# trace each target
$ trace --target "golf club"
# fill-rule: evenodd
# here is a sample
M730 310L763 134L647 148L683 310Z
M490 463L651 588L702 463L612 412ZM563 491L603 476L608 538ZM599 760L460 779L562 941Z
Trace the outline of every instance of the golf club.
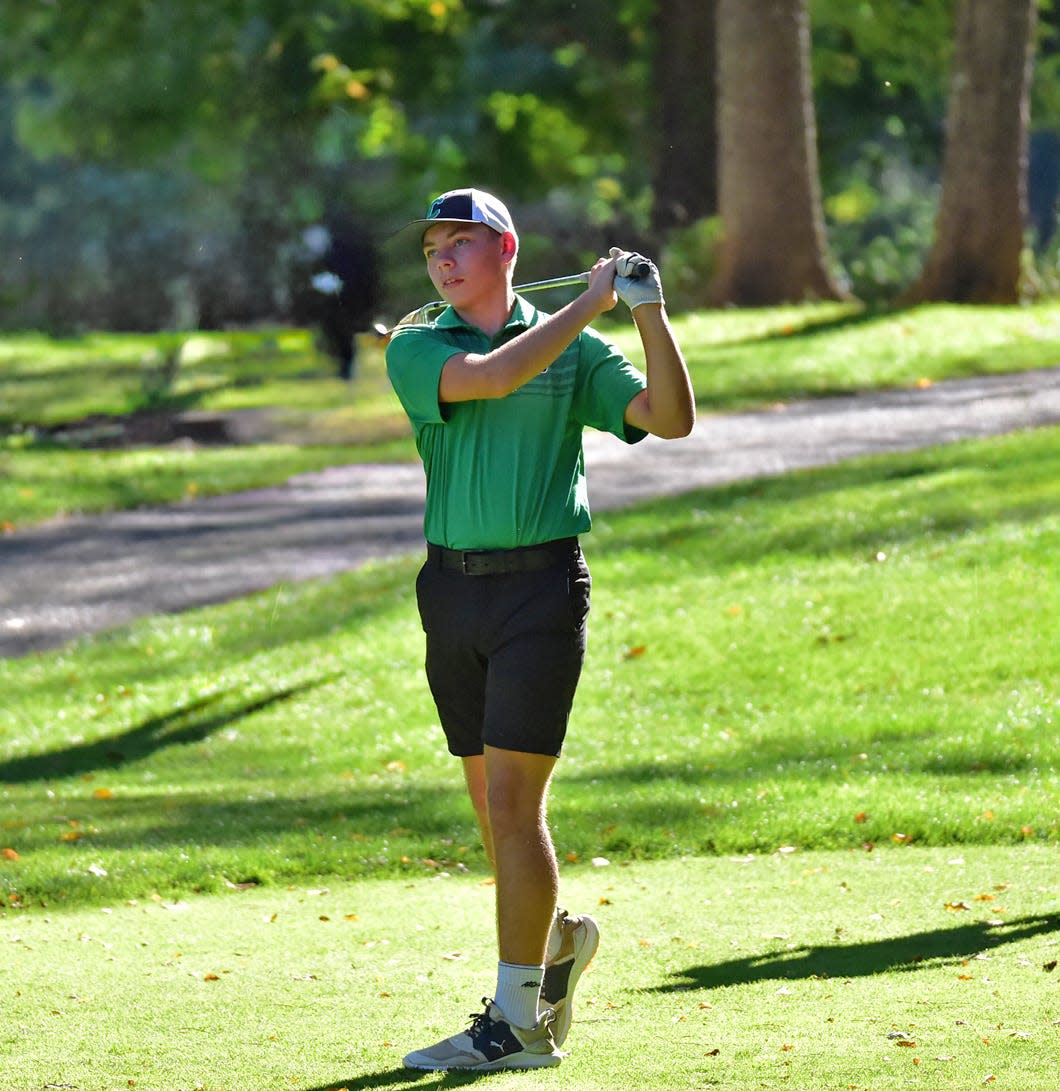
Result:
M434 300L403 316L394 327L388 329L379 324L375 328L376 333L386 342L396 329L402 326L428 322L433 314L444 309L448 304L442 300ZM535 281L513 287L516 293L526 293L556 288L569 287L589 282L590 273L586 271L570 275ZM638 280L650 274L650 263L646 261L638 264L631 275Z

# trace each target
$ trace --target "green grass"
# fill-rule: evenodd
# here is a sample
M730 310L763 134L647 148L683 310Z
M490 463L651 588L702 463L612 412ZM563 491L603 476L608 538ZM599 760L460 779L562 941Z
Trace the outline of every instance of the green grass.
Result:
M699 312L680 317L674 324L688 361L699 406L714 410L734 410L794 399L915 385L919 383L1037 368L1060 364L1060 304L1050 303L1027 307L971 307L932 305L901 311L875 311L834 304L809 305L746 311ZM629 351L635 351L636 334L623 326L618 340Z
M360 448L330 445L263 444L246 447L197 448L179 445L95 451L71 450L36 444L20 450L0 450L0 527L8 532L68 514L97 513L170 503L280 484L297 474L358 461L400 459L408 455L406 440Z
M591 647L552 811L559 852L581 867L598 854L631 860L909 842L932 845L1060 842L1057 717L1060 673L1060 524L1054 483L1060 478L1060 432L1052 429L734 485L601 518L586 543L596 582ZM421 671L422 641L412 595L414 557L173 617L156 617L53 653L0 662L0 833L19 858L4 870L0 895L52 907L223 889L228 884L431 872L443 866L483 867L456 762L448 761Z
M304 331L197 335L170 388L153 389L164 355L176 342L175 335L97 335L60 343L34 335L0 338L0 438L0 502L0 523L14 529L57 515L172 502L192 493L199 495L272 484L290 474L342 462L415 458L408 428L386 379L381 351L369 342L362 347L357 381L346 385L333 377L333 366L314 354ZM1060 361L1060 302L1024 307L990 308L934 306L899 312L877 312L830 304L751 311L708 312L679 316L674 324L687 356L699 405L706 411L741 409L801 398L1055 365ZM215 412L265 410L270 418L261 443L225 450L162 447L150 451L58 450L29 427L53 426L92 414L122 414L147 406ZM640 350L628 318L607 325L608 332L636 358Z
M489 1087L611 1091L618 1083L659 1089L796 1087L808 1091L998 1087L1021 1091L1054 1091L1057 1034L1055 991L1060 940L1055 849L1040 847L913 848L661 861L577 870L563 882L566 904L594 913L602 928L601 952L579 987L567 1058L556 1070L490 1075ZM89 1091L137 1087L210 1091L447 1088L480 1084L473 1076L414 1073L400 1068L402 1054L455 1032L493 984L492 890L474 877L436 877L261 889L176 901L154 898L58 912L9 913L0 919L4 1086L14 1091L67 1086Z
M599 918L605 941L579 992L570 1056L554 1071L493 1076L489 1086L611 1091L618 1082L655 1088L709 1087L881 1091L896 1087L1054 1089L1057 1034L1060 651L1059 429L1048 429L727 486L600 517L586 543L595 581L590 652L551 806L566 905ZM492 892L456 761L446 756L423 676L412 557L171 617L157 617L47 653L0 662L0 1042L5 1088L213 1090L462 1087L474 1078L405 1073L402 1054L455 1031L493 983Z
M93 334L70 340L53 340L38 334L6 335L0 339L0 432L23 426L52 426L96 414L118 415L144 409L192 409L209 411L281 407L293 411L330 411L345 407L362 415L382 413L393 399L377 369L349 385L336 378L334 364L315 352L305 330L277 330L192 334ZM166 358L184 343L184 354L171 382L162 378ZM379 354L368 345L364 355Z

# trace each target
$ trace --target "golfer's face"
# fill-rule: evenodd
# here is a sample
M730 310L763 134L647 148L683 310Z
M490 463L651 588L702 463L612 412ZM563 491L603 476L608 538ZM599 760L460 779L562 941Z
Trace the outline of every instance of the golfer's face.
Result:
M474 302L487 293L504 287L506 266L502 258L502 236L485 225L443 222L429 228L423 238L423 251L431 280L442 297L456 307Z

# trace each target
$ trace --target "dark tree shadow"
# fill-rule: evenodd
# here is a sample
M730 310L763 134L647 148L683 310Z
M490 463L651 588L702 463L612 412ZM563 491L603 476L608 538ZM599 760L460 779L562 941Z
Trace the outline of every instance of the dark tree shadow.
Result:
M676 980L648 991L667 992L713 988L775 980L866 977L886 972L911 972L933 961L971 958L982 951L1060 930L1060 913L1019 918L997 925L981 922L870 942L802 947L689 968L671 975Z
M215 732L258 712L297 696L327 680L322 678L278 691L253 700L230 705L231 693L223 691L192 702L161 715L152 717L122 733L96 740L0 763L0 783L16 783L81 776L128 762L141 760L166 747L186 745L202 741Z

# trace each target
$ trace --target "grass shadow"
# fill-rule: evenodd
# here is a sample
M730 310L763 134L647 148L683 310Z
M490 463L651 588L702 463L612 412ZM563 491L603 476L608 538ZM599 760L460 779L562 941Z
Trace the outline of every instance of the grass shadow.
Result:
M158 716L153 716L124 732L96 740L0 763L0 783L12 784L71 777L79 777L126 763L146 759L161 749L201 742L215 732L256 713L293 698L323 683L328 679L320 679L283 689L259 698L219 709L231 693L224 691L196 700Z
M332 1082L309 1090L314 1091L368 1091L375 1088L431 1087L438 1088L463 1087L494 1074L490 1072L435 1072L411 1070L401 1067Z
M719 963L693 966L672 975L674 982L648 990L654 992L672 992L715 988L777 980L867 977L883 973L915 971L932 962L968 959L983 951L1060 930L1060 914L1048 914L1018 918L997 926L982 922L862 943L812 946L748 956Z

